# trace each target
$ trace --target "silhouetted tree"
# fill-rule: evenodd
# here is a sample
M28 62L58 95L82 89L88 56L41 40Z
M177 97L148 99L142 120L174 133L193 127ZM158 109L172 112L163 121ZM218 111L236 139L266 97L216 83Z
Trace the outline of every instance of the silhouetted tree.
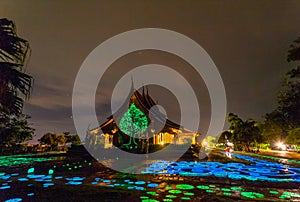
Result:
M62 133L64 134L63 135L67 138L66 142L69 143L76 144L80 144L81 142L79 135L75 134L76 135L71 135L71 133L67 131Z
M300 59L300 37L298 37L290 46L288 52L287 60L288 62L293 61L299 61Z
M298 65L287 72L282 83L282 88L278 96L278 105L276 109L270 113L266 114L264 117L263 132L263 136L264 140L270 142L278 140L283 141L289 136L288 140L290 143L294 140L298 133L294 133L296 132L300 126L300 66ZM300 37L293 42L288 50L287 61L290 62L296 62L296 65L300 60ZM298 137L300 139L300 133Z
M232 140L235 146L235 149L239 150L242 149L238 146L245 146L249 152L250 148L251 143L260 143L262 140L261 134L260 132L259 123L251 119L244 121L236 115L232 113L228 113L228 122L231 124L229 129L231 130L232 136L233 134Z
M30 51L29 44L27 41L17 36L16 31L16 27L12 21L5 19L0 19L0 133L2 144L14 141L17 142L28 139L33 129L29 128L26 117L22 114L24 100L29 97L31 90L33 80L32 77L24 73L24 69L25 63ZM24 134L23 130L16 130L17 127L25 129L28 133ZM26 137L21 137L22 133Z
M1 130L2 134L0 136L0 142L8 145L12 145L14 144L23 142L31 139L34 132L34 129L29 126L26 115L18 118L13 117L8 121L5 126L3 126Z
M58 135L55 133L47 133L45 134L38 140L42 143L49 145L51 148L51 150L56 150L58 145L58 140L57 142Z
M219 140L218 138L218 143L225 143L226 141L227 140L231 142L232 140L233 135L232 132L231 132L227 130L225 131L223 131L220 135Z

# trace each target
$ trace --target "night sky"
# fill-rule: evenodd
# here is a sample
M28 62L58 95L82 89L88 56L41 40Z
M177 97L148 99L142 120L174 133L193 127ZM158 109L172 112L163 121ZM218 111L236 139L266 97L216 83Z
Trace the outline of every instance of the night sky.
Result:
M36 139L48 131L59 132L68 131L75 132L72 116L72 90L76 75L83 61L92 50L102 42L115 35L129 30L150 27L169 29L184 34L199 43L208 53L218 68L223 79L227 95L227 111L236 113L245 119L250 118L261 120L264 114L271 111L276 106L276 97L283 75L293 64L286 63L286 53L289 46L300 34L300 1L176 1L72 1L50 1L26 0L22 1L6 0L0 0L0 17L12 20L16 23L18 35L29 41L32 51L27 67L26 72L34 77L34 89L30 99L25 106L25 113L31 115L30 121L36 129ZM155 51L141 51L124 57L114 63L106 73L96 98L97 114L101 123L109 114L109 97L115 83L122 75L135 66L152 62L168 65L184 75L194 87L200 104L202 125L200 123L200 132L204 131L209 119L210 107L208 93L201 79L194 75L186 63L172 55ZM163 103L171 117L177 106L176 102ZM157 87L153 86L153 96L157 101L163 93L155 93Z

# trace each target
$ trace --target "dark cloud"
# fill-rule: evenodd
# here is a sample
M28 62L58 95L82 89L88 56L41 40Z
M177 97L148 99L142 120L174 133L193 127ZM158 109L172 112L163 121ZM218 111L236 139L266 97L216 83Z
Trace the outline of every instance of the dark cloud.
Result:
M58 131L75 130L71 118L72 91L77 72L87 55L98 45L105 40L115 35L132 29L148 27L157 27L174 30L188 36L200 44L209 54L219 69L226 88L228 103L228 111L237 113L244 118L260 119L263 114L272 110L276 103L276 96L283 74L292 66L285 61L287 49L291 42L299 36L300 1L203 1L124 1L120 2L98 1L39 1L29 0L25 1L4 0L0 1L0 17L5 17L15 21L20 36L29 40L32 50L32 54L26 71L35 78L35 87L31 98L25 109L27 113L32 115L32 120L37 128L37 135L48 130ZM197 95L204 113L201 119L208 124L210 108L208 94L200 78L196 78L194 74L185 63L171 56L157 54L149 53L129 55L115 63L107 73L97 94L97 114L102 122L109 113L109 97L116 81L123 73L137 65L149 62L169 65L183 74L197 90ZM159 95L154 96L161 99Z

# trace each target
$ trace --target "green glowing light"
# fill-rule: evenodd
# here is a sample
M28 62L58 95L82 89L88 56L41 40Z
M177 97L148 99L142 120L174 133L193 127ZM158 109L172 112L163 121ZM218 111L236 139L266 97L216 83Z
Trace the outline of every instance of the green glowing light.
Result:
M172 189L173 188L169 185L167 185L165 189L168 190Z
M174 201L171 199L163 199L163 201Z
M291 198L291 196L287 195L282 195L278 198L284 199Z
M20 155L2 156L0 156L0 167L8 167L12 166L21 165L31 164L37 162L42 162L55 160L58 158L56 157L36 157L39 155L35 154L24 154Z
M166 195L167 198L176 198L178 196L172 195Z
M169 193L174 194L178 194L183 193L179 190L169 190Z
M215 192L212 190L208 190L207 188L206 192L211 193Z
M229 189L237 191L242 191L244 189L240 187L232 187Z
M196 188L194 186L187 184L180 184L176 185L176 188L184 190L190 190Z
M223 195L227 196L231 196L232 194L228 192L224 192Z
M148 194L153 196L157 196L159 195L155 192L149 191L150 192L145 192Z
M292 193L292 196L295 197L300 197L300 194L296 193Z
M146 196L140 196L140 199L148 199L150 197Z
M148 126L148 121L146 115L138 108L132 103L127 111L128 112L125 112L120 121L120 130L124 133L128 135L135 135L139 134L144 133Z
M34 173L35 168L34 170L34 168L29 168L27 172L29 174Z
M232 189L225 188L221 188L222 191L226 192L230 192L231 190Z
M204 185L198 185L197 188L200 189L209 189L211 187Z
M49 169L48 174L51 175L55 172L54 171L53 169Z
M187 197L181 197L182 200L191 200L191 198Z
M300 194L291 192L283 192L281 196L278 198L283 198L281 199L287 198L296 197L300 197Z
M195 194L191 192L185 192L184 195L189 196L194 196Z
M249 198L264 198L264 194L259 193L255 192L241 192L241 195Z
M280 193L277 191L271 190L269 191L271 194L275 194L276 195Z
M146 199L142 200L142 202L160 202L158 200L150 199Z

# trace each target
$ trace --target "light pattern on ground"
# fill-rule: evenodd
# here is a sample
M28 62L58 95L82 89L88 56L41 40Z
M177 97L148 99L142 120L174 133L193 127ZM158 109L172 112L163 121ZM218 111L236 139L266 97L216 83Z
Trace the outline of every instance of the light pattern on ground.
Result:
M249 198L258 199L262 198L285 199L300 199L300 194L295 192L285 191L278 191L270 189L267 194L260 193L248 188L246 189L239 186L224 186L212 184L198 183L196 186L195 184L181 183L176 184L163 182L157 183L150 181L127 179L108 179L97 177L92 179L88 179L83 176L78 176L68 177L51 175L35 174L28 174L25 176L21 176L17 173L13 174L3 173L0 173L0 179L1 185L0 190L13 189L13 186L10 186L10 183L17 180L23 183L25 187L32 187L34 182L36 186L42 186L45 190L49 187L54 186L59 183L63 183L69 186L77 186L84 185L108 187L119 189L126 189L139 193L141 201L165 201L182 200L187 201L192 199L195 197L210 194L240 198ZM27 200L33 199L36 194L32 191L27 192ZM17 197L4 200L7 202L22 201L22 198ZM41 183L39 185L35 183Z
M296 168L284 165L279 163L271 162L247 156L236 154L232 154L232 156L251 162L251 165L247 165L242 163L231 163L209 162L189 162L183 161L179 162L159 161L147 167L142 173L149 174L177 174L182 176L213 177L217 177L228 178L236 180L262 181L275 182L300 182L300 168Z
M248 161L252 165L247 165L240 163L229 163L225 164L217 162L171 162L159 161L149 166L144 172L155 174L150 180L138 179L114 177L103 177L102 173L99 177L82 176L80 170L91 166L92 162L85 160L81 162L76 162L54 165L42 173L37 171L34 167L27 167L27 170L17 173L11 173L4 171L0 171L0 195L5 196L5 193L11 190L16 190L15 184L16 182L26 190L25 195L19 195L13 192L13 198L0 198L8 202L37 200L38 190L46 192L49 187L68 186L86 186L107 187L126 190L140 196L140 201L179 201L200 200L200 196L210 195L215 196L229 197L235 199L250 199L261 200L265 198L273 200L291 200L300 201L300 191L289 189L275 189L265 188L262 190L255 187L222 185L205 182L200 182L198 175L202 179L206 176L218 177L222 180L227 178L253 181L282 182L299 182L299 177L300 169L278 163L270 162L248 156L233 154L234 157ZM57 169L64 173L62 176L58 174ZM186 180L184 176L188 176L192 181Z
M39 155L35 154L23 154L21 155L1 156L0 157L0 167L7 167L20 165L36 163L37 162L41 162L57 160L58 159L62 157L39 157Z

